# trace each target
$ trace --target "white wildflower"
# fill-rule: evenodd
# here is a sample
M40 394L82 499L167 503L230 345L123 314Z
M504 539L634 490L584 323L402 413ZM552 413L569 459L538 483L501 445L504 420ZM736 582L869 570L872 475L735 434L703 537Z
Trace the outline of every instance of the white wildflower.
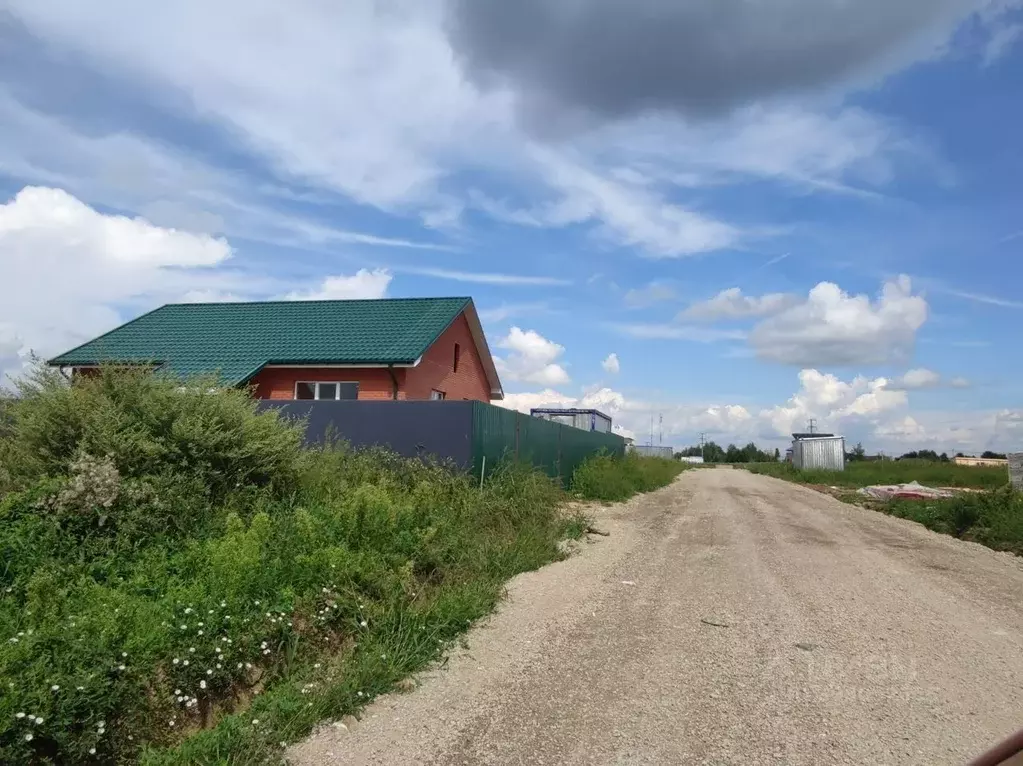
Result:
M94 755L96 753L96 749L95 747L91 747L88 752L89 752L90 755Z
M23 712L18 712L15 717L19 719L23 719L24 718L26 714Z
M206 673L208 676L213 674L213 670L212 669L208 669L206 672Z
M59 691L60 687L59 685L55 684L51 686L51 691L55 692L58 691Z
M365 620L364 620L360 622L361 627L365 627L364 628L368 626L368 622Z
M34 735L30 733L29 733L24 736L25 741L28 742L32 741L34 739Z
M200 683L200 688L204 690L206 689L207 685L205 680L201 680Z
M257 719L253 719L252 721L252 725L255 726L259 724L259 720Z

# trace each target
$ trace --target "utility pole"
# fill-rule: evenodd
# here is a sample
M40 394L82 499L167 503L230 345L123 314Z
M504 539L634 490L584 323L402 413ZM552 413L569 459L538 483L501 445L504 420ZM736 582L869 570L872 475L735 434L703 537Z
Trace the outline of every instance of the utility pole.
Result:
M817 423L817 419L811 417L808 422L808 431L812 436L816 431Z
M701 455L705 463L706 462L705 449L705 436L706 436L705 432L700 432Z
M658 442L659 446L663 446L663 415L659 414L658 417Z
M649 444L651 447L654 446L653 436L654 432L654 417L655 416L651 415L650 420L650 437Z

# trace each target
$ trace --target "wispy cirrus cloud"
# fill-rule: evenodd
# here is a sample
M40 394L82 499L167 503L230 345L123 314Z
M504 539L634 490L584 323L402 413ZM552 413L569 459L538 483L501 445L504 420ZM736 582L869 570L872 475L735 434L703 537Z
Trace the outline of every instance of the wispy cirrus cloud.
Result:
M480 284L515 286L562 286L572 284L572 280L556 277L484 272L473 272L440 268L399 266L393 270L438 279Z

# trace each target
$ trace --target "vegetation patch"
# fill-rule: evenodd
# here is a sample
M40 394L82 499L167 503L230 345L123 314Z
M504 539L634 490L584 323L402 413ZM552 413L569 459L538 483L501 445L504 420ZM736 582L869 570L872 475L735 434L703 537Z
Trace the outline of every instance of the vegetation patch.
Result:
M670 483L690 465L674 460L661 458L643 457L631 452L622 457L616 457L603 453L587 459L573 473L571 484L572 491L583 498L608 502L615 502L627 499L638 493L645 492L660 488Z
M508 577L558 559L557 542L586 528L559 510L565 495L550 479L527 467L505 465L484 484L440 466L337 447L301 450L301 427L264 411L243 391L215 390L210 380L182 388L153 375L107 370L69 385L54 371L41 370L13 397L0 401L0 562L0 762L200 764L266 762L320 721L353 713L372 698L437 657L469 624L495 607ZM647 468L631 487L655 482Z
M1023 494L1009 486L1006 467L971 467L930 460L904 459L898 461L850 462L844 472L797 470L787 463L750 465L748 471L829 489L836 486L840 490L829 492L844 501L863 505L874 510L918 522L935 531L980 543L997 550L1006 550L1023 556ZM962 488L954 497L934 500L898 499L885 502L866 498L850 490L863 486L904 484L913 481L933 487Z
M748 470L754 473L762 474L806 484L856 488L874 485L894 485L915 481L927 486L938 487L994 489L1008 485L1008 476L1006 467L981 467L959 466L954 463L915 459L876 461L853 461L846 463L846 471L798 470L789 463L765 463L748 465Z
M880 509L892 515L916 521L935 531L980 543L997 550L1009 551L1018 555L1023 555L1023 494L1007 487L992 491L980 493L964 493L948 499L924 501L912 500L896 500L882 505Z

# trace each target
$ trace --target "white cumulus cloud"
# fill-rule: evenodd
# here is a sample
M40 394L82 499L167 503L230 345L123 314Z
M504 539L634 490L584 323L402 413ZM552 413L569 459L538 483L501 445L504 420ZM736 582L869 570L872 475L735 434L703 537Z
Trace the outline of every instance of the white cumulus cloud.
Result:
M731 320L768 316L777 313L799 302L797 297L790 294L780 293L767 294L759 297L743 295L738 287L724 290L708 300L692 304L678 316L682 320L710 321Z
M387 291L393 276L387 269L360 269L353 275L336 275L326 277L318 287L308 291L294 291L285 296L289 300L340 300L363 299L378 299L386 297Z
M618 356L616 353L612 353L602 362L602 366L605 371L611 374L618 374L620 371L620 361Z
M227 262L233 251L224 239L155 226L143 219L101 213L59 188L27 187L0 207L0 355L4 372L16 372L32 351L43 357L54 355L107 331L123 321L120 307L129 303L143 308L178 299L191 290L226 290L232 286L231 276L213 268Z
M757 356L766 360L801 366L877 364L904 361L911 356L917 332L928 318L928 304L922 296L913 294L909 277L901 276L884 284L876 301L865 295L849 295L834 283L822 282L811 290L806 300L790 307L758 324L750 334L750 343Z
M534 330L524 331L518 327L512 327L508 335L497 342L499 348L507 349L510 353L505 357L495 359L500 374L509 380L545 386L554 386L566 384L571 381L568 372L557 362L564 354L564 347L545 338Z
M934 371L924 368L915 368L908 371L893 382L892 387L908 390L915 390L931 388L935 388L941 384L941 375Z

